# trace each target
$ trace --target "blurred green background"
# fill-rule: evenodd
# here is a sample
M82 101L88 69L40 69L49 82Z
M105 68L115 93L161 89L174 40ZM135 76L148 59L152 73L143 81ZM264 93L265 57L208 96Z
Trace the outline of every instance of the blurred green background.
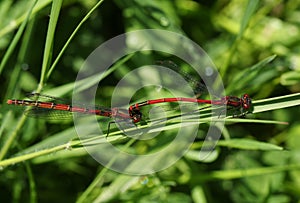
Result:
M249 122L231 122L226 127L213 157L205 162L200 162L197 158L203 139L200 135L203 129L199 129L199 134L192 147L186 155L168 169L147 176L129 176L106 169L88 155L78 140L72 122L62 122L54 123L22 116L22 112L11 106L6 105L6 99L25 97L25 93L37 90L56 96L71 97L72 89L78 72L87 56L102 43L120 34L139 29L161 29L183 34L200 45L212 59L221 74L227 93L235 95L250 94L254 101L300 92L300 0L228 1L224 0L208 1L176 0L153 1L149 0L116 0L103 2L78 0L53 1L47 0L31 1L23 0L18 1L4 0L0 2L0 75L2 83L0 94L2 101L1 109L0 146L1 167L0 180L0 194L2 202L181 202L299 202L300 196L300 142L299 101L293 103L292 107L246 115ZM114 65L115 70L100 82L103 90L97 101L102 105L109 105L115 82L128 71L157 59L157 55L150 53L133 56L119 65ZM129 146L130 139L116 137L116 146L122 147L127 144L128 150L135 153L144 153L156 148L159 138L148 141L141 141ZM173 130L167 131L162 135L172 136ZM103 119L106 126L110 119ZM72 148L66 145L70 140ZM267 124L266 120L274 121ZM258 121L251 122L250 118ZM288 122L283 124L276 121Z

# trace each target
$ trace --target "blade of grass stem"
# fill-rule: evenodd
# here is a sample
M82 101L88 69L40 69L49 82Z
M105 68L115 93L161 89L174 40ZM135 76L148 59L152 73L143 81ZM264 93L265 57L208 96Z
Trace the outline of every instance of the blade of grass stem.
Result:
M12 22L14 23L9 23L6 27L1 30L0 31L0 38L2 37L13 30L17 27L23 22L26 17L26 13L14 21ZM51 0L39 0L35 7L34 8L32 12L33 15L45 7L50 3L53 1Z
M25 19L22 23L16 34L13 39L9 46L7 51L5 53L2 60L1 59L0 70L0 76L1 74L3 69L7 62L9 58L12 54L20 39L31 15L32 13L32 11L35 6L37 2L37 0L35 0L33 4L30 8L27 14Z
M116 154L110 161L105 168L102 169L101 172L100 172L89 186L82 194L78 199L76 202L79 203L85 202L85 201L88 197L93 191L96 187L99 188L99 184L102 182L105 174L109 169L110 165L111 167L114 162L115 162L118 157L119 154ZM127 148L132 145L135 141L133 138L132 140L130 140L126 143L125 148Z
M46 78L47 81L56 65L66 49L75 35L81 27L83 24L91 15L100 5L105 0L101 0L91 9L81 21L72 33L71 35L63 47L53 63L48 72Z
M38 94L42 89L45 82L45 78L48 67L52 56L52 52L54 37L56 27L60 11L61 10L62 0L55 0L57 1L53 1L51 10L50 19L50 20L47 33L45 46L43 60L41 72L40 81L37 90Z
M265 167L246 169L231 170L217 171L211 172L207 174L202 176L198 176L194 181L203 181L222 180L229 180L233 179L242 178L253 176L267 175L268 174L283 172L283 171L298 170L300 169L300 165L298 164L292 164L288 165L284 165Z
M242 19L239 32L237 36L234 40L232 45L230 47L229 55L223 66L221 70L220 69L221 76L225 76L226 73L233 56L236 51L236 48L238 44L242 38L248 25L250 20L256 9L259 2L259 0L248 0L248 3Z
M283 96L276 97L260 100L253 101L254 109L253 113L257 113L267 111L279 109L300 105L300 93L294 93L296 94L292 94Z

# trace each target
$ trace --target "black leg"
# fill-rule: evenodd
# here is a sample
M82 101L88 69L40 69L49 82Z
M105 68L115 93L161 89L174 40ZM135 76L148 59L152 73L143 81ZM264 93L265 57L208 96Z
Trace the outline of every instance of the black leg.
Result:
M110 130L110 125L113 123L115 123L115 121L111 121L108 123L107 132L106 139L108 137Z

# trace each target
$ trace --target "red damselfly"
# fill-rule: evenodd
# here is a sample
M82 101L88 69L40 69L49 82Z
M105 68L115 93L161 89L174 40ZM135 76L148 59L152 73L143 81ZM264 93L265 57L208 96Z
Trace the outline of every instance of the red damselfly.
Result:
M129 115L131 119L132 119L134 123L138 123L142 118L142 114L141 109L142 107L156 104L180 102L196 103L200 104L223 105L227 106L229 110L230 109L234 109L234 116L243 117L252 110L252 101L248 94L244 94L244 95L240 97L234 96L225 96L217 100L199 99L198 97L204 93L204 92L208 92L208 87L204 83L204 81L200 78L197 79L186 72L181 70L177 64L172 61L168 60L161 61L157 61L156 64L162 66L167 67L176 72L180 74L189 84L193 88L196 98L175 97L173 98L162 98L150 100L145 101L134 104L129 107Z
M26 116L43 118L53 120L70 119L74 114L79 115L95 115L107 117L118 117L126 119L130 119L129 115L119 112L119 108L109 108L101 106L95 106L87 105L79 103L76 103L72 105L70 104L71 102L67 100L53 96L36 93L31 93L27 95L28 98L32 98L32 100L25 100L9 99L6 103L10 105L25 106L32 107L24 111L24 113Z
M88 105L80 103L76 103L71 104L71 101L64 99L48 95L37 93L31 93L26 96L32 100L25 100L11 99L7 100L7 104L12 105L30 107L24 111L25 115L30 117L41 118L48 120L56 120L71 119L75 116L93 115L102 116L110 118L118 118L119 122L121 120L129 121L127 120L141 120L138 113L137 113L131 117L126 113L122 113L120 108L109 108L101 106L97 106ZM108 123L107 131L107 135L109 134L110 126L114 121ZM123 108L123 112L127 112L127 110Z
M193 98L185 98L181 97L175 98L165 98L150 100L145 101L134 104L129 107L129 115L130 117L133 121L135 123L139 122L142 118L142 114L140 110L140 108L144 107L145 106L164 103L181 102L185 102L203 104L221 105L225 105L228 107L235 109L240 114L237 116L243 116L251 110L252 106L252 101L248 94L244 94L242 97L230 96L226 96L222 98L219 100L209 100Z

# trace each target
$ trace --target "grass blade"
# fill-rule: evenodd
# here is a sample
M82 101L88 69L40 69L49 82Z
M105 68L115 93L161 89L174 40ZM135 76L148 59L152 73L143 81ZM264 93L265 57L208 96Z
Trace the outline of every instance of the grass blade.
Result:
M61 10L62 0L55 0L57 1L53 1L50 17L50 22L49 22L47 34L45 46L43 60L39 85L37 90L38 94L42 89L45 82L46 77L46 73L48 69L52 55L52 52L54 37L56 26L60 11Z

